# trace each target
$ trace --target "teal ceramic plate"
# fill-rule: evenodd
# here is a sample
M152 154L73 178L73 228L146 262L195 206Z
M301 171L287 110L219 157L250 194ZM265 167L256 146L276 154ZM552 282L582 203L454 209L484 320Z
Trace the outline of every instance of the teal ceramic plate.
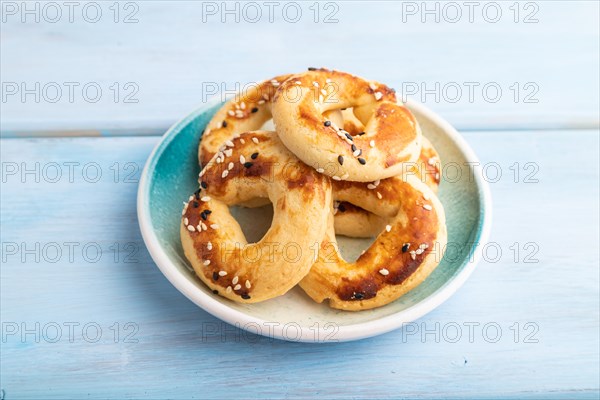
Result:
M195 275L183 254L179 233L182 204L197 187L198 166L197 161L197 145L204 127L222 103L214 103L204 106L174 125L165 135L149 157L141 177L138 195L138 216L143 238L153 259L170 282L188 298L206 311L231 324L254 333L291 341L324 342L353 340L378 335L397 328L422 316L444 302L465 282L479 260L481 253L478 246L487 240L491 222L491 199L489 189L478 167L469 167L478 161L474 153L460 135L446 122L422 105L411 102L407 104L420 122L424 134L434 144L442 160L442 183L438 192L446 212L449 246L439 266L421 285L396 301L378 309L355 312L334 310L323 304L316 304L297 287L282 297L256 304L238 304L213 294ZM234 214L251 240L258 239L270 223L270 209L256 209L237 210ZM340 246L343 256L356 258L361 249L367 247L370 241L340 237Z

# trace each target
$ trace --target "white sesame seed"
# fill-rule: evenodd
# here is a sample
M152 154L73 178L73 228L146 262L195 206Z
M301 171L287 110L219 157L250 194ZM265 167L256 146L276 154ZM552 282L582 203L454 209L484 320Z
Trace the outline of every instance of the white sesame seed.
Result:
M203 263L204 266L208 266L211 262L210 260L205 260Z
M344 173L346 174L342 175L341 179L344 180L346 180L349 176L349 174L348 173Z
M189 231L194 232L196 231L195 227L192 225L188 225L187 228Z
M204 169L199 173L199 177L201 177L206 173L206 169Z
M230 286L229 285L226 289L227 294L228 293L231 293L232 291L232 287Z
M211 200L212 199L208 196L203 196L200 200L203 202L207 202Z
M245 283L245 287L249 289L251 288L251 284L249 280L246 280Z
M242 155L241 154L239 160L241 164L244 164L246 161L244 156Z
M380 184L381 180L379 179L378 179L372 183L376 186L378 186Z
M218 274L220 276L226 276L227 274L227 272L222 270L223 271L219 271Z
M263 99L268 101L269 99L269 95L267 93L263 93L262 95Z
M245 144L245 140L244 139L240 139L240 143L243 144Z
M375 92L374 95L374 96L376 100L380 100L381 99L383 95L379 92Z
M324 173L324 169L322 168L318 168L315 170L319 173Z
M191 202L194 198L193 194L192 196L191 194L188 199L188 202Z
M208 250L212 250L213 247L212 242L209 241L207 244L207 248Z
M233 152L233 150L232 149L228 149L224 151L224 156L231 157L231 156Z
M338 176L332 176L332 179L337 181L341 181L341 178Z
M332 81L332 80L328 78L324 81L327 83L331 83Z
M419 248L426 249L429 247L427 243L422 243L424 244L420 244L419 247Z
M235 115L235 112L233 110L229 110L227 113L228 115L233 116Z
M377 87L374 83L370 82L372 83L369 83L369 86L372 90L376 90L377 88Z
M387 232L390 232L392 228L392 226L388 224L385 228Z
M207 227L205 223L203 222L201 222L201 225L202 229L206 231L207 229Z
M262 99L258 101L259 106L260 105L265 104L265 100L262 100Z
M375 147L375 142L376 141L372 140L369 142L370 147L373 148Z
M254 137L253 136L252 141L256 144L260 143L259 142L258 138Z
M356 157L357 157L361 154L361 150L359 149L357 149L357 150L353 152L353 156Z
M368 183L367 188L371 190L376 188L377 186L373 184L369 184Z
M240 277L236 276L232 279L232 284L234 284L234 285L238 283L239 279L239 278Z
M314 80L313 84L315 87L319 87L319 83L315 81Z
M243 111L246 107L246 106L245 102L242 101L240 104L240 107Z
M390 273L389 272L387 269L383 268L384 269L379 270L379 273L384 276L386 276Z
M185 226L189 225L189 222L187 216L183 221Z
M229 170L224 170L222 173L222 178L224 178L228 176Z
M432 209L432 206L428 204L424 204L426 205L423 205L423 208L429 211L433 210Z
M234 143L230 140L226 140L225 143L226 145L230 147L234 147Z
M295 84L300 85L303 83L300 81L295 81Z
M240 289L241 289L241 285L239 284L237 284L233 289L236 291Z
M228 170L232 170L234 168L234 164L233 162L229 162L228 166Z
M416 258L416 252L414 251L410 251L410 255L413 260L417 259Z
M424 199L426 200L430 200L430 196L428 194L424 193L423 196Z
M207 128L204 133L204 136L208 136L210 134L211 130L210 128Z
M333 213L333 215L336 215L338 212L338 208L334 208Z
M378 199L382 199L382 196L380 192L376 192L376 194L378 198Z
M216 230L217 228L218 230L219 226L218 224L211 224L210 226L211 228Z
M428 164L432 166L435 165L435 158L431 157L433 158L429 158L428 163Z
M199 223L196 227L196 230L199 232L203 231L202 230L202 228L200 224Z
M328 93L327 92L325 89L321 89L320 93L321 92L324 96L327 96Z
M415 250L415 253L418 255L422 254L424 250L425 249L419 248Z

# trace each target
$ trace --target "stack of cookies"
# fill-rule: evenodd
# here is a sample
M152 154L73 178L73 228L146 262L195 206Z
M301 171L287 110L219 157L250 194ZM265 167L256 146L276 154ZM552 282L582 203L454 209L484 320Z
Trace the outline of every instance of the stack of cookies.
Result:
M204 129L198 152L201 169L198 189L184 204L181 220L181 237L184 251L198 277L216 294L237 302L255 303L282 295L298 284L312 300L342 310L365 310L385 305L419 285L440 263L447 240L444 210L437 196L440 179L440 159L432 144L424 137L416 119L406 107L397 101L394 90L382 84L338 71L310 68L306 72L281 76L253 85L223 105ZM229 206L255 207L272 203L274 213L271 227L260 241L249 245L238 223L230 213ZM353 237L377 237L355 262L346 262L339 253L335 234ZM270 120L275 124L274 132L260 129Z

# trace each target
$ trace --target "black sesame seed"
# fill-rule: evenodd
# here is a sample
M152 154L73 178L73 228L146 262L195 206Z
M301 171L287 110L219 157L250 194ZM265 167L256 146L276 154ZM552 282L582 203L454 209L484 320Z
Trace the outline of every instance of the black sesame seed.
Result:
M353 152L357 150L357 148L355 144L352 144L351 148Z
M251 162L246 162L245 164L244 162L244 167L247 168L249 168L253 166L253 163Z
M200 191L201 189L200 188L194 192L194 195L197 201L198 200L200 199Z
M338 206L338 210L342 212L345 212L346 210L345 206L343 205L345 204L340 203Z
M253 107L251 110L252 113L254 113L258 112L258 108L257 107Z
M364 165L366 164L366 160L364 158L360 158L359 156L358 160L360 164Z
M212 276L213 280L215 280L215 281L219 279L219 276L217 272L215 271Z
M357 135L360 136L361 136L365 134L365 132L361 132Z
M203 181L201 183L201 187L204 189L206 189L208 186L207 182Z
M199 203L196 201L195 201L192 203L194 208L198 208L199 207Z
M213 294L218 294L219 293L218 290L213 290L213 292L212 290Z
M213 212L211 210L207 209L203 211L205 212L204 213L207 215L211 214Z
M348 133L345 134L345 135L349 140L353 141L353 137Z
M246 300L252 298L247 294L245 293L241 295L241 298Z
M409 243L405 243L404 245L403 243L402 249L402 253L406 253L408 250L410 246L410 244Z
M207 216L205 211L202 211L200 215L203 220L207 220Z
M348 108L341 108L341 111L343 111L347 109Z
M339 155L337 159L340 165L343 165L344 159L345 158L341 155Z
M222 126L223 128L227 127L227 122L225 121L222 122Z
M325 127L327 127L331 126L331 121L325 121L324 124Z
M256 159L258 156L259 154L260 153L256 152L251 155L251 159Z
M311 71L315 71L318 69L314 67L308 67L308 70Z
M364 299L364 293L362 293L358 292L360 293L355 293L353 297L354 297L354 298L359 300Z

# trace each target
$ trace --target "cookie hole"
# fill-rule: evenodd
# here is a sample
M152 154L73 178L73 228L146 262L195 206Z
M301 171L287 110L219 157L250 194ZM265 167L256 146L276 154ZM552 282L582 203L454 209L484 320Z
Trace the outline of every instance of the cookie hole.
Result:
M230 207L231 214L239 224L249 244L251 243L255 243L261 240L269 229L271 225L273 217L273 208L271 202L270 204L254 208L250 208L239 206Z

